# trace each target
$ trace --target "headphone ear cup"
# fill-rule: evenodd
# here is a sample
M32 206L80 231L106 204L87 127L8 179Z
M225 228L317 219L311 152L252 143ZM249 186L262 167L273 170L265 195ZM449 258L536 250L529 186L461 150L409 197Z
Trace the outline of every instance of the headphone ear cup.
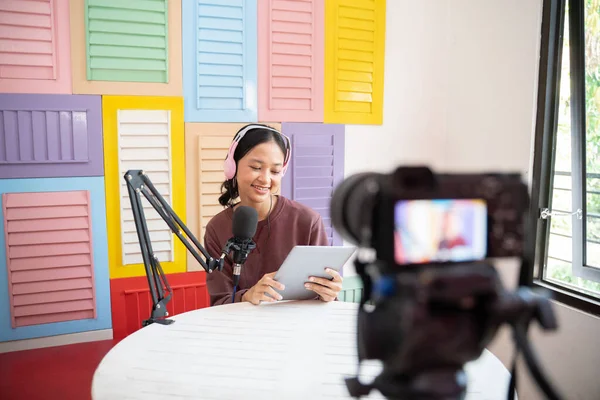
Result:
M224 162L224 173L227 180L228 180L232 179L235 175L236 171L236 167L235 162L231 157L227 157L225 161Z
M224 172L226 179L230 180L235 176L236 172L236 164L234 158L234 154L237 147L238 141L233 141L229 149L227 156L224 162Z

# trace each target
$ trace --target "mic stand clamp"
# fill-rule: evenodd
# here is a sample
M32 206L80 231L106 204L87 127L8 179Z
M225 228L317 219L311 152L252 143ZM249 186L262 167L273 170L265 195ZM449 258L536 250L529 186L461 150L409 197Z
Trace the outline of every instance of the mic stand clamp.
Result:
M250 252L256 248L255 242L251 240L236 240L232 239L228 244L230 243L229 247L229 251L233 251L233 283L234 287L238 287L241 271L241 267L245 262Z

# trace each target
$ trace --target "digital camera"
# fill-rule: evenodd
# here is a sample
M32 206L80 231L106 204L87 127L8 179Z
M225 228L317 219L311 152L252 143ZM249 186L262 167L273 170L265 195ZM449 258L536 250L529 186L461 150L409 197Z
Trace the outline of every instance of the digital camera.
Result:
M527 217L529 202L528 190L518 174L491 173L483 174L436 174L426 167L400 167L390 174L364 173L349 177L335 188L331 203L331 217L334 228L345 238L359 247L355 262L356 270L363 282L363 294L358 314L357 339L359 363L366 359L377 359L383 362L383 371L373 382L365 384L356 377L345 380L350 394L357 398L376 388L388 399L461 399L465 394L467 381L463 368L465 363L477 359L493 338L501 324L507 323L514 327L518 346L524 350L528 367L539 369L526 340L527 325L535 318L544 329L556 329L556 321L547 295L524 286L513 292L505 291L491 258L515 257L524 269L532 266L526 254L528 240Z
M340 234L358 244L367 244L376 251L378 259L392 266L452 262L476 261L496 257L522 257L525 235L525 218L529 204L528 190L518 174L435 174L427 167L399 167L391 175L371 173L357 174L343 181L335 190L331 204L331 209L333 224Z

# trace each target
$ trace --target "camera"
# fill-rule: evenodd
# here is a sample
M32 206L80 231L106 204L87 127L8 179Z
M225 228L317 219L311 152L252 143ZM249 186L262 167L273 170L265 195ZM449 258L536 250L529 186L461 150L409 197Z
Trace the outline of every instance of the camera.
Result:
M505 290L492 261L498 258L512 257L520 261L523 278L531 267L528 223L529 198L527 186L518 174L499 173L467 174L435 173L426 166L399 167L390 174L363 173L350 176L335 188L331 202L331 217L334 228L347 240L357 245L356 270L363 283L363 294L359 308L357 332L358 360L375 359L383 361L383 371L370 384L363 383L356 377L345 379L351 396L360 397L375 389L388 399L462 399L467 391L464 363L478 359L502 324L509 324L514 330L515 341L536 381L549 398L559 398L543 375L527 340L528 324L535 319L545 330L555 330L557 325L548 294L531 288L523 279L515 292Z

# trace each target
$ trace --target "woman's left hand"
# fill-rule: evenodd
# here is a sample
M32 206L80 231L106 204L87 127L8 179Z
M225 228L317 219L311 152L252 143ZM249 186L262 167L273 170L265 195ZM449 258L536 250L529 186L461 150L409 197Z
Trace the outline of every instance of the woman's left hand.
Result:
M330 279L315 277L310 277L309 280L310 282L305 283L306 288L313 291L318 294L320 299L327 302L335 300L342 288L342 282L343 280L340 274L336 271L327 267L325 271L334 278L330 280Z

